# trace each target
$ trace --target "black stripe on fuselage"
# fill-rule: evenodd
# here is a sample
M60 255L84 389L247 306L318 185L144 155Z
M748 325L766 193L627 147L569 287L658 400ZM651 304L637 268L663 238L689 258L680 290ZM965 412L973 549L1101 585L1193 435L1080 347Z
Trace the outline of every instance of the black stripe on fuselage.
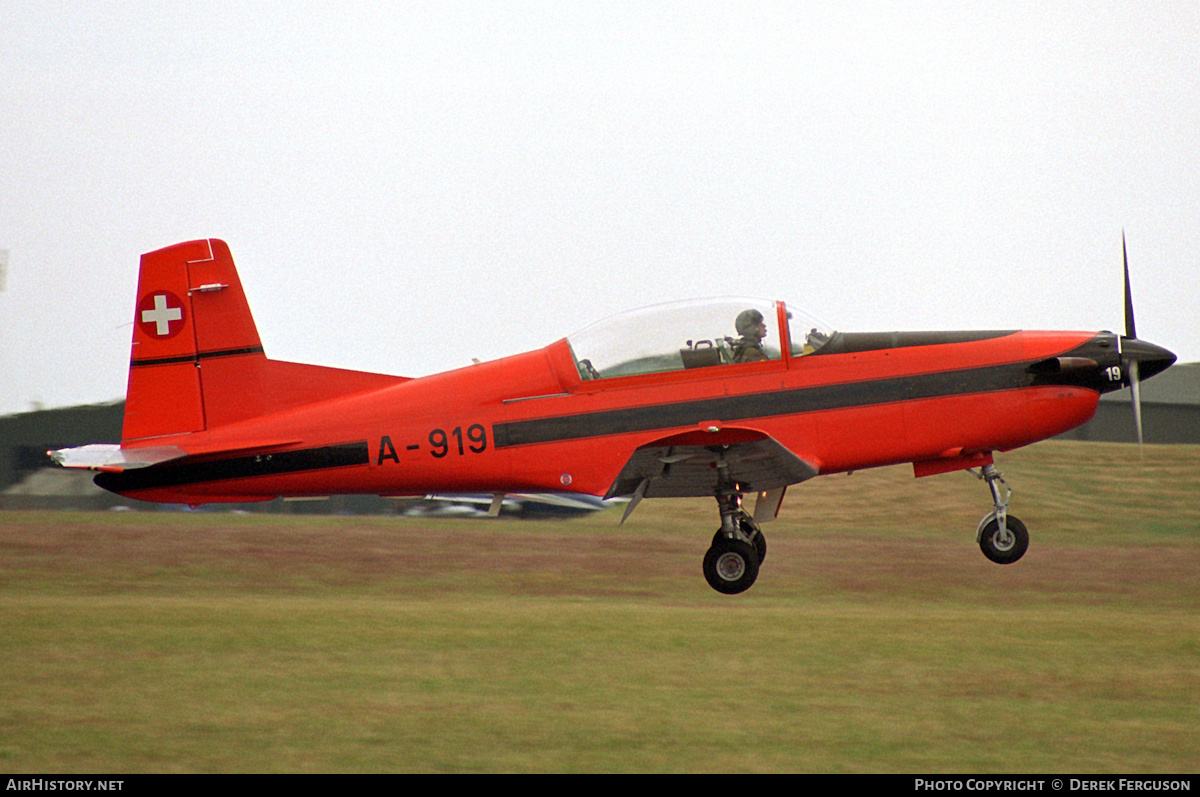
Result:
M230 458L195 461L187 460L117 473L100 473L93 479L98 486L117 493L138 490L181 486L190 484L277 475L364 465L370 462L369 450L367 440L337 445L267 454L248 455Z
M256 354L264 354L264 348L260 346L206 351L193 354L171 357L136 359L131 360L131 367L157 366L182 363L197 362L207 359Z
M1032 373L1029 361L859 382L844 383L656 405L635 407L495 424L493 432L496 448L682 427L715 420L727 422L819 411L842 409L933 398L1011 390L1038 385L1064 383L1079 385L1079 380Z
M1016 330L972 331L945 332L941 331L921 332L868 332L864 333L852 332L847 333L835 332L830 339L812 354L819 355L832 355L912 347L976 342L1010 336L1016 334Z

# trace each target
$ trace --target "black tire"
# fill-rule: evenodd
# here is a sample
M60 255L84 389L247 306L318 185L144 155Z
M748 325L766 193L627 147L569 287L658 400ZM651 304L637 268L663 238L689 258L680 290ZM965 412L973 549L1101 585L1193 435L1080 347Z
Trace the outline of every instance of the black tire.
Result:
M753 539L753 541L760 567L765 560L767 545L764 535L760 529Z
M758 557L753 547L739 540L722 537L706 552L703 563L703 570L706 580L713 589L724 594L738 594L748 589L756 580L759 569Z
M1009 539L1005 541L998 541L999 523L993 516L984 527L980 540L980 547L984 555L991 561L998 564L1009 564L1017 561L1024 555L1028 547L1029 539L1028 531L1023 523L1011 514L1006 516L1006 528L1009 533Z
M760 528L753 539L753 545L758 556L758 561L760 568L765 559L767 548L767 542ZM730 539L719 529L715 534L712 543L715 546ZM750 529L742 529L748 533Z

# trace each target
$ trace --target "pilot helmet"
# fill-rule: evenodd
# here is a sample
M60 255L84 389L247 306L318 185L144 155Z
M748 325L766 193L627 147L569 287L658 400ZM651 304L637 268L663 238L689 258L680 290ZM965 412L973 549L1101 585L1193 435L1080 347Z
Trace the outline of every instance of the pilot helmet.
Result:
M735 327L738 334L745 338L760 338L758 327L764 320L762 313L755 309L748 309L741 312L737 317L735 323Z

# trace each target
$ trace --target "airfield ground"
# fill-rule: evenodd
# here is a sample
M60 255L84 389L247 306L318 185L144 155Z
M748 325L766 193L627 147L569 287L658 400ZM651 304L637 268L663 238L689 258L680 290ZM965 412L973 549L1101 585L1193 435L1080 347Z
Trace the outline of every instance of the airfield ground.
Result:
M711 500L646 501L623 528L617 511L563 522L165 513L0 512L0 772L667 771L1195 773L1200 759L1200 447L1115 445L1049 442L997 457L1015 491L1011 508L1031 529L1032 545L1024 560L1005 568L986 562L973 541L976 522L991 504L984 484L959 473L914 480L907 466L819 479L789 491L781 519L766 527L770 548L759 582L743 596L721 596L706 587L699 565L717 522Z

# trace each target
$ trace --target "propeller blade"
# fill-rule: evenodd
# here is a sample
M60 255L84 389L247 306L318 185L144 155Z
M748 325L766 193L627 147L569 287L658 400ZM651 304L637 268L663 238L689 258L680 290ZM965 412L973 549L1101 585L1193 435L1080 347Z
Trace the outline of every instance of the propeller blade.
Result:
M1140 395L1140 383L1138 369L1138 360L1132 360L1127 364L1132 397L1132 404L1138 444L1139 448L1139 455L1142 451L1143 443L1143 434L1142 417Z
M1123 365L1128 375L1134 419L1139 450L1139 455L1143 457L1143 433L1140 391L1139 359L1136 354L1126 355L1123 350L1122 356ZM1136 331L1130 281L1127 249L1124 230L1122 230L1122 244L1124 268L1124 301L1125 323L1125 340L1121 342L1136 341Z
M1131 292L1127 251L1124 231L1122 231L1122 244L1124 264L1124 300L1125 322L1125 337L1132 339L1137 338L1136 333L1133 306Z

